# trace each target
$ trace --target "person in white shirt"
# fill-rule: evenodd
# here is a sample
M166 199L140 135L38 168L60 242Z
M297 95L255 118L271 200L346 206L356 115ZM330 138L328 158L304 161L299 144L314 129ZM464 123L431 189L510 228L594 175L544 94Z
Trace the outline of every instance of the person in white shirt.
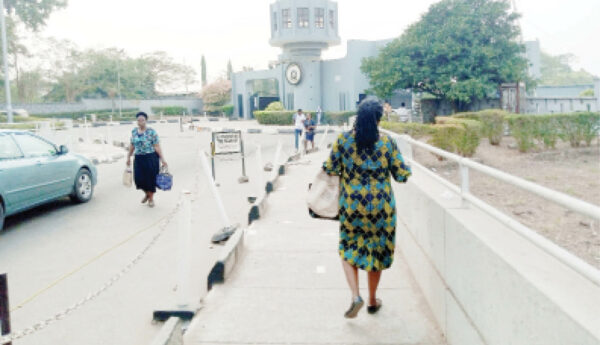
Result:
M299 139L302 135L302 134L304 127L304 122L306 119L306 117L304 113L302 113L302 109L298 109L297 113L293 115L293 119L295 127L295 148L297 152L299 149Z

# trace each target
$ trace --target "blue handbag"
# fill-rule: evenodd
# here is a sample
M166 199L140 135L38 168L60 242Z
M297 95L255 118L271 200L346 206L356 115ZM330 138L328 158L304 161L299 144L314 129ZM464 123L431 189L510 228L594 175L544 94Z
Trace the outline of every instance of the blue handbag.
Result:
M168 172L168 168L163 166L160 171L156 178L156 186L161 190L166 191L171 190L173 183L173 176Z

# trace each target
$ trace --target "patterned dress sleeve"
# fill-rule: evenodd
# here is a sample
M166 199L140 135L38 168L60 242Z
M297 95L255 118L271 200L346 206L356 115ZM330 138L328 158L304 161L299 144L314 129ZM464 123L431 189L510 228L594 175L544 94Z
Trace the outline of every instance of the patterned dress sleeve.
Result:
M153 146L159 143L159 138L157 132L153 129L152 129L150 137L150 142L152 146Z
M390 158L391 156L390 168L392 175L397 182L401 182L403 183L407 182L408 177L412 174L411 169L407 164L405 164L404 160L399 150L395 141L390 137L391 153Z
M328 159L323 163L323 170L329 175L336 175L340 176L342 172L342 162L340 148L342 145L343 134L340 135L334 144L331 152Z

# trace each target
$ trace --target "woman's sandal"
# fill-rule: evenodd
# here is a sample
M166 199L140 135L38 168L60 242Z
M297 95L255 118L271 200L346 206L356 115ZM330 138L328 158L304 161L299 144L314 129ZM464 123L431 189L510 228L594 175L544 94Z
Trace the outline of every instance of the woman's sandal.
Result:
M378 311L382 306L382 302L380 299L376 299L376 305L372 306L367 306L367 312L370 314L374 314L378 312Z
M142 204L146 203L148 200L149 199L148 196L145 196L141 201Z
M153 207L155 206L154 202L155 201L151 200L148 202L148 206L152 208Z
M345 318L355 318L361 308L364 304L364 302L360 296L359 296L354 300L353 300L351 305L349 309L344 313Z

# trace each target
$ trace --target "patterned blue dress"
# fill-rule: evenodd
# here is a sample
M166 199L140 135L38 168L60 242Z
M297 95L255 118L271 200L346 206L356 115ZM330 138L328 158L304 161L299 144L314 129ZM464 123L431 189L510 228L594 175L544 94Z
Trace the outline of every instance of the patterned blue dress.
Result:
M149 192L156 192L156 177L159 172L159 158L154 148L154 145L159 143L159 138L157 132L151 128L147 128L143 133L139 133L138 129L136 128L131 131L131 143L135 148L134 152L135 156L134 161L134 179L137 189Z
M397 182L406 182L411 173L410 167L406 165L396 143L386 135L381 135L375 145L374 149L358 152L354 132L341 133L334 145L329 158L323 165L323 169L330 175L340 175L340 188L339 211L340 231L339 254L341 258L352 265L367 271L379 271L389 268L393 262L395 243L396 213L396 207L390 179L390 174Z

